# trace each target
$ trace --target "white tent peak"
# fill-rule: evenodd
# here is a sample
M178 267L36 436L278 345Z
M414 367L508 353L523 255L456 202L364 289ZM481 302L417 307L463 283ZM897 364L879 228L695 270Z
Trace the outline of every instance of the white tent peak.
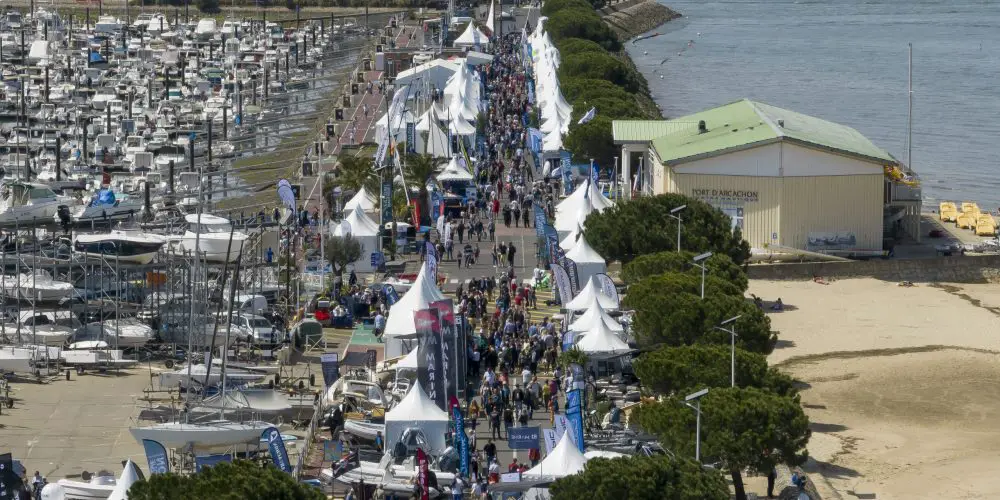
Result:
M606 326L611 330L615 332L623 332L624 330L621 324L609 315L601 304L597 296L592 296L586 311L573 321L569 327L569 331L582 332L587 332L599 321L603 321Z
M572 260L576 263L599 263L604 264L605 260L600 254L589 245L584 235L580 235L571 249L566 253L566 257Z
M418 275L407 292L401 297L399 301L390 308L383 337L388 344L393 337L402 338L411 337L417 334L413 315L414 311L429 307L429 303L445 299L444 295L438 290L432 279L426 275L426 266L421 266Z
M346 227L342 224L335 226L334 233L335 236L345 236L349 232L353 237L376 236L380 233L378 226L363 210L350 210L344 219L347 223Z
M598 300L602 307L606 310L617 310L619 306L613 298L606 295L601 292L595 278L591 277L586 284L574 298L565 305L566 310L580 311L588 308L594 299Z
M375 207L375 202L373 197L369 194L363 185L358 191L344 206L344 211L353 210L359 208L364 211L372 211Z
M128 500L128 492L131 486L140 479L140 474L136 469L136 465L129 459L126 463L120 478L117 479L115 487L108 499L109 500Z
M435 403L426 393L419 382L415 382L410 389L400 402L385 414L385 421L390 422L405 421L403 422L416 421L449 421L449 417L448 413L438 407Z
M610 329L603 319L598 318L594 325L581 336L576 345L577 349L591 355L611 355L622 354L630 351L628 344L621 339L615 332Z
M570 432L567 429L555 447L538 465L523 473L523 477L538 478L559 478L579 473L584 469L587 459L580 451L570 436Z
M473 176L464 165L464 160L460 160L460 156L454 155L451 160L437 177L437 180L442 181L456 181L473 180Z

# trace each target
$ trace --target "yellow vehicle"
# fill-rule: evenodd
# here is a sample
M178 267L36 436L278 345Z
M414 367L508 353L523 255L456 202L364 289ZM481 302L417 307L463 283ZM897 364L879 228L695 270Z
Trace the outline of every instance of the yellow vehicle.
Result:
M939 210L940 220L944 222L954 222L956 219L959 213L956 206L954 202L941 202L939 206Z
M991 215L983 213L977 218L975 229L976 236L996 236L996 221Z
M956 226L962 229L966 229L973 228L976 223L976 218L971 215L967 213L961 213L956 219Z

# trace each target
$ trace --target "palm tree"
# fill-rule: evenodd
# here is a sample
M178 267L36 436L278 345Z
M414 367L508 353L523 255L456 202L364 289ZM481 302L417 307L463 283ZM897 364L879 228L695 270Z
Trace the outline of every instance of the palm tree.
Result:
M338 158L338 163L334 170L335 175L328 175L324 177L323 186L323 191L326 195L329 202L333 207L333 193L335 188L340 187L343 192L357 192L363 187L371 194L378 193L379 178L373 167L373 158L348 155Z
M434 160L430 155L413 153L407 156L404 170L405 182L407 188L412 192L416 191L416 202L418 207L419 205L422 220L429 220L430 216L428 209L428 191L426 186L428 181L435 174L437 169Z

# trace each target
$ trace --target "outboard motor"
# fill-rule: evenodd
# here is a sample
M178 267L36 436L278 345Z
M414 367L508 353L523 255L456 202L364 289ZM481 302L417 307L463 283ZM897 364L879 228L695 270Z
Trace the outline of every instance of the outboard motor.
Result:
M57 215L64 232L68 233L72 222L71 217L70 208L66 205L59 205L57 209Z

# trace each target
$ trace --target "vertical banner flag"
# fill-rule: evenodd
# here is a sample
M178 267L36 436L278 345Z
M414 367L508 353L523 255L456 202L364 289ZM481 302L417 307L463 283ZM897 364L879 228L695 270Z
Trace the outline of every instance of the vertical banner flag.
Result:
M457 442L460 458L460 471L464 477L468 477L469 471L469 453L468 440L464 428L464 419L459 401L456 397L452 396L449 401L455 424L455 434L457 438Z
M19 471L15 470L13 457L11 453L0 454L0 500L16 500L20 498L20 491L24 485L19 475Z
M594 276L598 285L599 285L601 293L614 299L615 303L619 303L619 295L617 289L611 278L606 273L599 273Z
M563 260L565 268L568 274L573 296L576 296L579 292L581 288L579 281L579 275L577 265L574 261L563 254Z
M393 285L383 285L383 291L386 297L387 303L390 307L399 301L399 296Z
M395 90L390 106L387 113L387 126L384 133L378 139L379 145L376 153L375 162L378 167L384 165L385 155L391 140L391 136L390 132L398 123L400 119L408 92L407 86L403 86Z
M325 387L328 388L339 379L339 353L324 353L320 355L321 369L324 381Z
M416 138L415 123L411 121L406 123L406 153L416 153L416 146L415 142Z
M428 303L429 307L437 310L440 327L440 351L439 355L443 369L442 375L444 380L445 396L449 398L458 396L458 361L459 355L456 335L454 308L452 298Z
M422 500L429 500L429 461L425 452L420 448L418 448L416 456L418 468L418 479L417 483L421 489L420 498Z
M581 452L585 451L582 410L581 401L581 392L578 388L567 392L567 407L566 414L568 426L567 430L571 433L571 436Z
M422 386L427 392L429 397L443 410L447 411L442 360L440 356L440 321L437 309L423 309L414 312L415 331L418 337L418 357L422 362L422 367L418 371L418 379Z
M554 429L542 429L542 435L544 440L546 451L546 455L550 454L555 447L558 441L556 439L556 434Z
M553 273L553 277L559 293L560 302L564 306L573 298L569 277L564 268L558 264L553 263L550 267Z
M387 180L382 183L381 188L381 223L384 228L385 224L391 223L393 218L392 214L393 180ZM395 235L390 235L390 237L395 237Z
M425 241L425 263L427 267L427 278L431 279L435 287L437 286L437 258L435 246L429 241Z
M572 179L570 159L571 159L569 151L562 150L559 152L560 158L560 170L563 181L564 194L567 195L571 194L572 190Z
M274 427L268 427L262 434L262 439L267 442L272 461L277 468L287 473L292 473L292 468L283 440L278 429Z
M545 212L540 202L536 202L532 204L532 208L534 211L534 221L536 232L536 237L541 238L545 238L545 229L547 222Z
M599 168L596 162L595 163L592 159L591 164L591 179L595 186L598 182L599 178Z
M559 242L558 233L552 225L546 223L544 231L545 235L550 264L558 264L557 254L560 249L559 246Z
M555 442L557 443L562 437L566 430L568 426L568 421L567 417L563 414L556 414L554 417L554 424L553 429L555 432Z
M169 473L169 462L166 451L163 445L157 441L147 439L143 439L142 443L147 459L150 474Z

